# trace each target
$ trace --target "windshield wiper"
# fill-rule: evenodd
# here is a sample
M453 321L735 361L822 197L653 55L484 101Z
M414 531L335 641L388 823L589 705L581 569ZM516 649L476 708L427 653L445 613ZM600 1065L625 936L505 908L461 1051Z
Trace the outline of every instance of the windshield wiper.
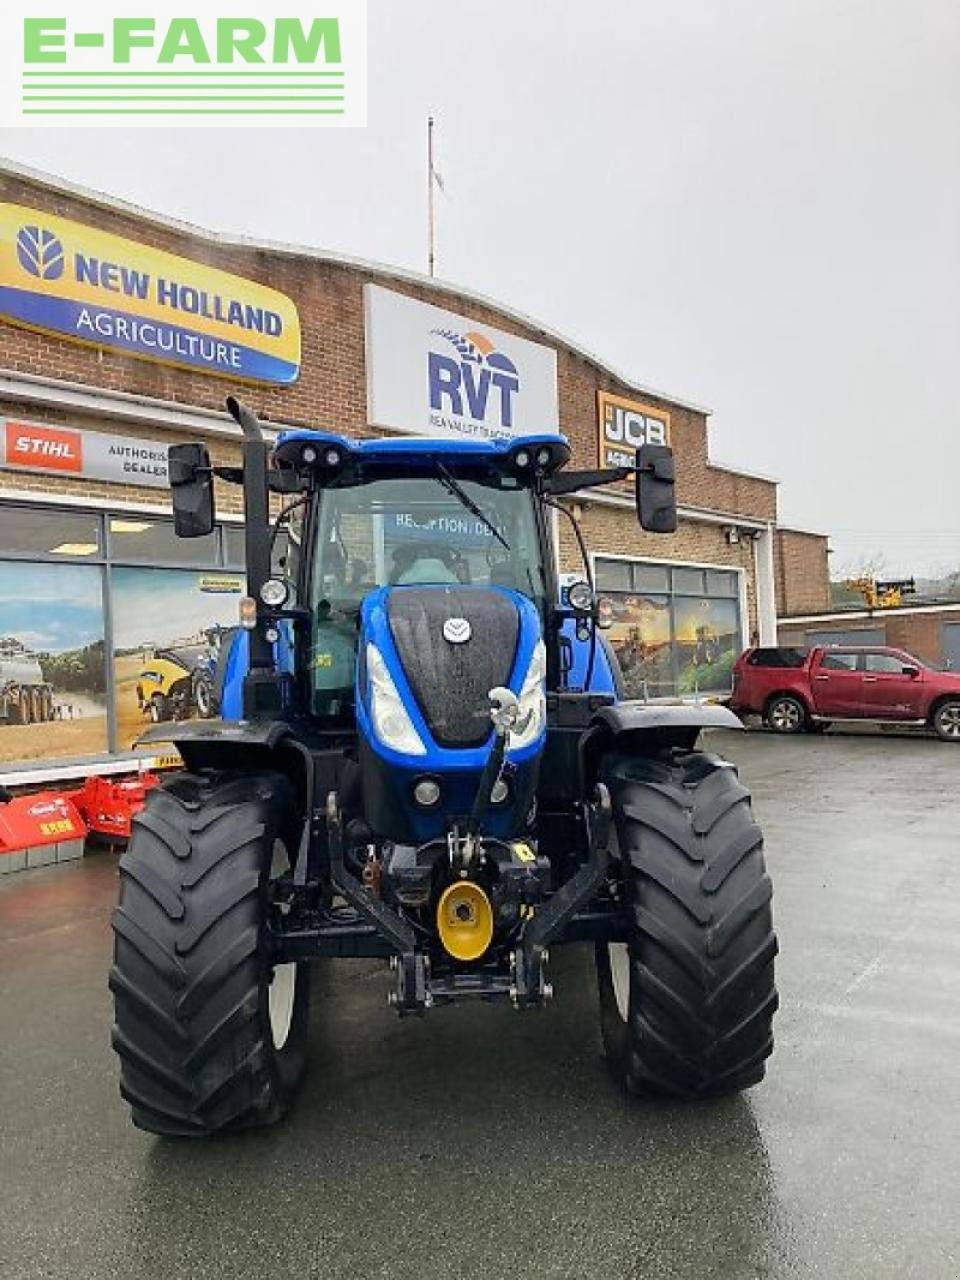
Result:
M509 544L497 527L493 524L476 502L469 495L443 464L438 462L437 470L440 481L444 488L456 497L467 510L476 518L481 521L490 532L502 545L509 553L511 549Z

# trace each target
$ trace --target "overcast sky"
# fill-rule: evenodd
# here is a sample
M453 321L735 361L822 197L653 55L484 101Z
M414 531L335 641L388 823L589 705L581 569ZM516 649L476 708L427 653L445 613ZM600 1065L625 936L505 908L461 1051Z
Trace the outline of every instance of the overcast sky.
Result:
M783 521L831 533L836 568L882 552L890 573L960 568L960 421L955 394L960 361L960 11L957 0L660 0L489 0L480 7L441 0L370 0L370 110L367 130L136 131L8 131L0 136L0 152L21 161L210 227L308 244L420 270L426 269L425 119L435 113L446 195L439 198L439 274L533 315L645 384L712 407L712 457L778 478Z

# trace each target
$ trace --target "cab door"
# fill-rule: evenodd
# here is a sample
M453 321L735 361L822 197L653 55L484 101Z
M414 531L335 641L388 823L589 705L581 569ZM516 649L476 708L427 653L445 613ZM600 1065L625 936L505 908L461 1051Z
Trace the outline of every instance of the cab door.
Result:
M922 718L923 670L916 661L901 653L867 651L864 656L863 695L863 718L883 720L916 720Z
M811 686L815 713L826 718L857 718L862 715L863 687L863 676L860 652L829 649L822 654L819 664L812 673Z

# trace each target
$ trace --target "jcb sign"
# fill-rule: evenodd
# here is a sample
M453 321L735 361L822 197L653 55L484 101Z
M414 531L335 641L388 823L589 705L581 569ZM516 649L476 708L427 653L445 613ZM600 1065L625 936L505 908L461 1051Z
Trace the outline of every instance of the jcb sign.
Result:
M599 461L602 467L634 466L636 448L644 444L670 445L670 415L668 411L600 391L598 395Z

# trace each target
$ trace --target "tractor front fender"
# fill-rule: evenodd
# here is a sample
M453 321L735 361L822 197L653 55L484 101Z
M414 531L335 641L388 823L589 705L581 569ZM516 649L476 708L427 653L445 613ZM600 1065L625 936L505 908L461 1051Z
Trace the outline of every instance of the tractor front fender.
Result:
M653 704L637 700L618 702L601 707L594 714L592 723L604 726L616 736L626 732L682 729L686 730L712 728L742 729L743 725L736 715L727 708L716 704L695 703Z
M712 728L743 730L743 724L731 710L717 704L695 703L650 703L637 700L613 703L599 708L592 716L590 726L582 738L581 755L583 778L588 788L598 776L601 757L609 751L626 751L638 755L656 755L669 748L693 750L702 730Z
M136 745L171 744L178 750L188 771L205 769L242 770L278 768L277 757L284 752L285 741L293 739L289 725L279 721L241 721L210 719L203 720L154 724L140 735Z

